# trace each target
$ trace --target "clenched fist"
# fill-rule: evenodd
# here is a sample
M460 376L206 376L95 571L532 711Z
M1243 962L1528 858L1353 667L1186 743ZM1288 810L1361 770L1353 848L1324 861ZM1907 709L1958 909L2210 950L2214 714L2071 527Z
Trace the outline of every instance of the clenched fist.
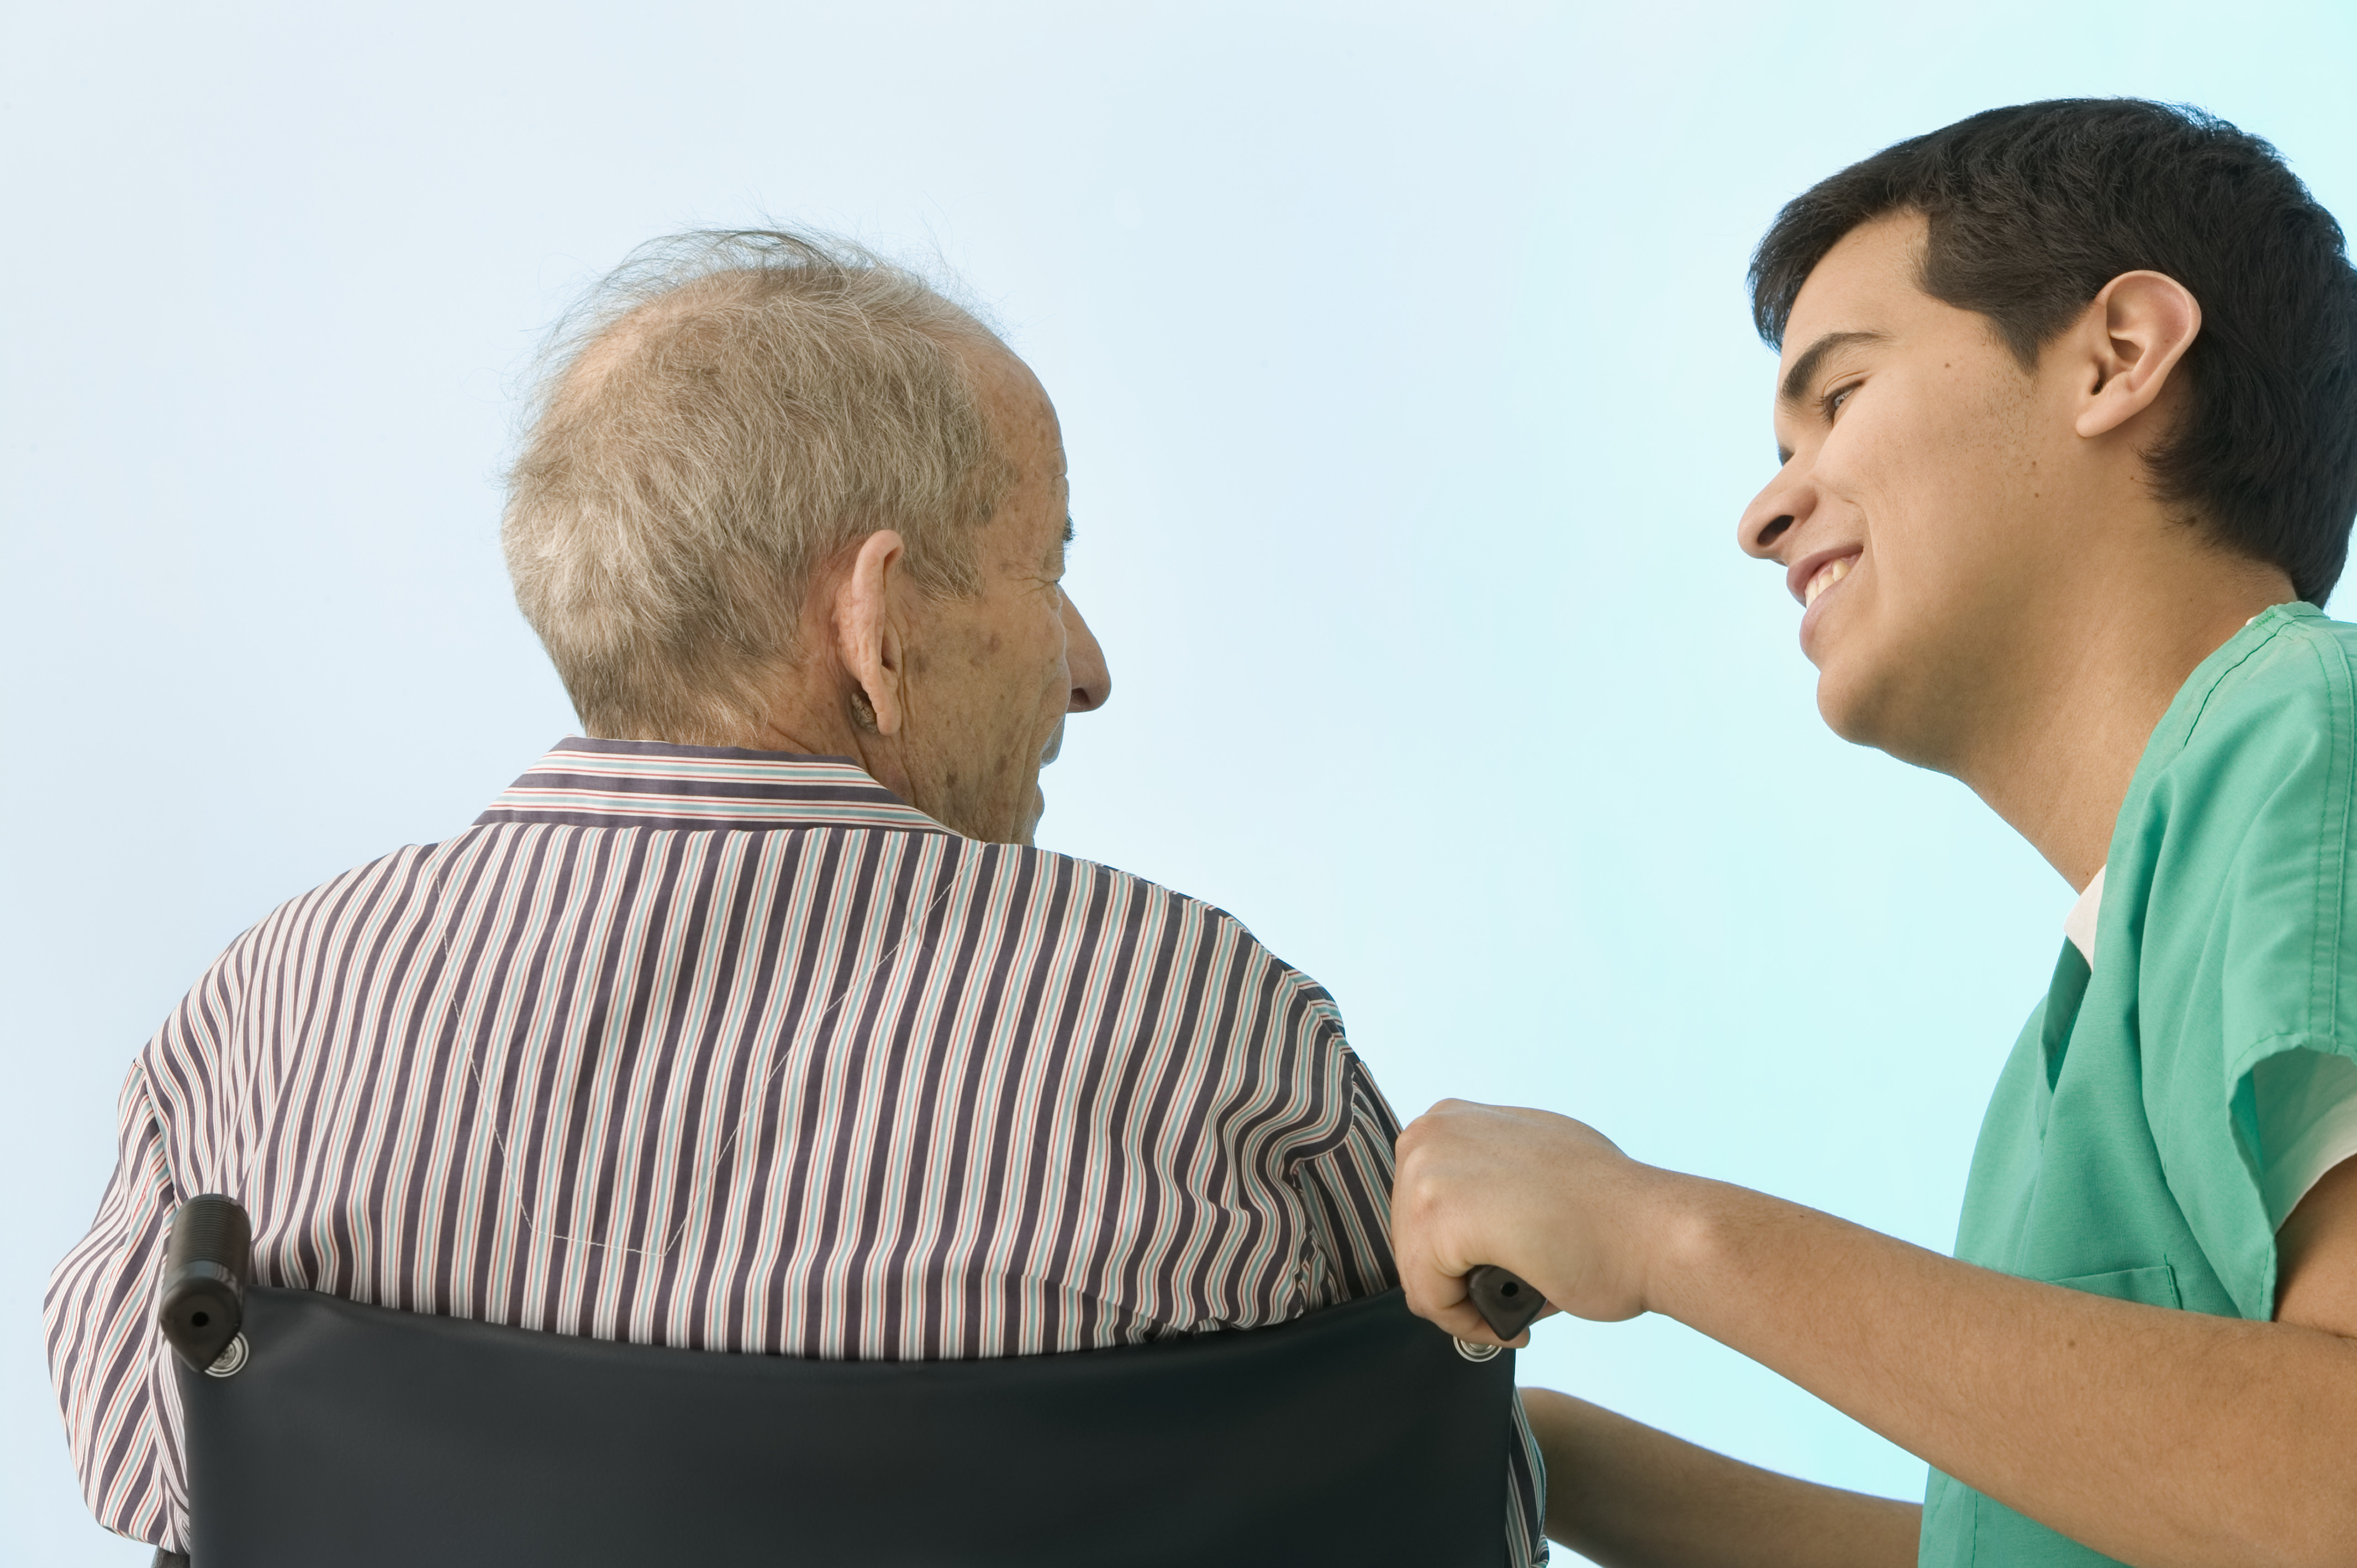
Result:
M1394 1244L1410 1307L1468 1342L1499 1343L1468 1299L1464 1275L1478 1264L1493 1263L1511 1270L1543 1293L1554 1307L1593 1320L1620 1320L1649 1311L1648 1277L1672 1220L1671 1199L1679 1177L1630 1159L1604 1136L1581 1122L1544 1111L1490 1106L1452 1100L1439 1102L1401 1133L1394 1202Z

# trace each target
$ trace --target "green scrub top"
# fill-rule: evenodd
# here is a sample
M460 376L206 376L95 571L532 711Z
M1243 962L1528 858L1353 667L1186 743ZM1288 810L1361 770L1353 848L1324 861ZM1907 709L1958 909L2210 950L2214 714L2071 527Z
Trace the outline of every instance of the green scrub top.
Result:
M2273 1317L2276 1264L2274 1232L2263 1202L2251 1071L2264 1058L2296 1048L2357 1056L2357 881L2351 854L2352 779L2357 761L2357 629L2294 603L2264 613L2197 667L2158 725L2137 767L2109 846L2093 971L2066 940L2048 993L2023 1030L1996 1087L1974 1156L1954 1251L1958 1259L2018 1275L2150 1305L2264 1320ZM2053 1568L2114 1563L1935 1470L1929 1480L1919 1563L1926 1568Z

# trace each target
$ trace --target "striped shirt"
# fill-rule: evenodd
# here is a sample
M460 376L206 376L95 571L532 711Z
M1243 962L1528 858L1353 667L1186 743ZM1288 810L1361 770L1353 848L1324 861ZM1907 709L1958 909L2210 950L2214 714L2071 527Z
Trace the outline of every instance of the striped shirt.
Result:
M957 836L839 759L578 738L559 745L455 839L395 852L281 907L229 948L135 1060L120 1100L121 1159L91 1232L57 1267L45 1305L49 1360L87 1498L111 1530L178 1549L188 1541L176 1383L152 1315L170 1215L199 1191L236 1196L254 1218L253 1279L409 1310L638 1343L831 1359L953 1359L1072 1350L1279 1322L1396 1283L1387 1231L1395 1119L1348 1046L1332 1000L1221 910L1089 861ZM1509 1469L1506 1560L1543 1562L1543 1475L1526 1426Z

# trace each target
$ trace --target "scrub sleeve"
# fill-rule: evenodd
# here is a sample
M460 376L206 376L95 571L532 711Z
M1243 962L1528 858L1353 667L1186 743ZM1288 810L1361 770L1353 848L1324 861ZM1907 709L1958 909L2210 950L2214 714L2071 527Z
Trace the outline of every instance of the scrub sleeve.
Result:
M2357 750L2357 630L2298 603L2261 615L2195 670L2157 727L2135 774L2109 847L2093 968L2065 940L2045 999L2032 1014L2001 1073L1975 1149L1960 1221L1956 1257L2009 1273L2150 1305L2264 1320L2271 1317L2276 1286L2275 1233L2263 1198L2252 1070L2261 1061L2292 1049L2350 1057L2357 1041L2357 967L2344 961L2357 932L2357 886L2351 875L2352 766ZM1924 1568L2055 1568L2114 1563L1935 1470L1928 1487L1920 1561Z

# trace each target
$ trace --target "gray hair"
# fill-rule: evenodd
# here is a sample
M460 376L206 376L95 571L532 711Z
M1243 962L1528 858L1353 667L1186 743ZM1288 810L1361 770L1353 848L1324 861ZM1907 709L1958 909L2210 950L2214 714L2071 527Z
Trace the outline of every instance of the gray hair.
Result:
M911 577L936 594L976 590L974 538L1011 479L982 404L969 351L999 341L987 327L915 273L844 242L778 231L683 233L640 247L555 329L543 353L521 455L510 473L501 541L520 607L547 650L589 735L692 744L740 745L759 733L768 678L800 660L797 618L814 570L872 532L890 527L903 534Z

